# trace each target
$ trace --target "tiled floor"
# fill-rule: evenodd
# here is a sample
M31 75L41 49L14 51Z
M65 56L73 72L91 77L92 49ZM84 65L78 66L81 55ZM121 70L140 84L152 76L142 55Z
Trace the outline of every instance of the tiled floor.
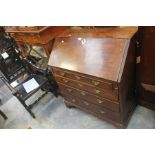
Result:
M8 117L8 121L4 121L0 116L0 128L19 129L35 128L39 129L43 129L47 128L52 129L75 129L73 128L80 129L114 129L115 127L111 124L105 121L99 119L87 113L86 113L74 108L70 109L66 108L61 97L57 98L53 97L53 95L49 93L46 97L42 99L38 105L34 107L33 111L35 112L37 118L33 119L27 112L15 97L11 97L6 103L1 106L1 109L5 112ZM129 123L127 128L135 129L140 128L154 129L155 127L155 112L143 107L139 106L138 106L135 111ZM40 91L36 96L41 93Z
M0 79L0 99L4 100L3 101L2 103L4 103L9 100L12 96L10 91L9 90L5 84L4 86L4 84Z

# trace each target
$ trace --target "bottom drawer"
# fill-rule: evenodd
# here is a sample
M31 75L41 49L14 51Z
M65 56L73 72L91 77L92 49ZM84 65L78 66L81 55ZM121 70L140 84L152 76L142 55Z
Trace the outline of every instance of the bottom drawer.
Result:
M64 98L67 102L69 102L70 107L72 105L81 109L87 112L89 112L98 116L99 116L99 117L104 119L105 118L109 119L113 121L120 122L120 113L113 112L102 107L97 105L95 105L86 101L75 96L74 96L63 94Z
M61 94L66 94L71 96L73 96L71 95L76 96L83 99L83 100L87 100L85 101L90 102L96 104L100 106L104 106L102 107L110 110L110 111L119 112L120 110L119 102L112 101L96 96L93 94L91 94L85 91L79 90L81 89L76 89L72 87L64 85L65 84L58 83L59 87L61 91Z

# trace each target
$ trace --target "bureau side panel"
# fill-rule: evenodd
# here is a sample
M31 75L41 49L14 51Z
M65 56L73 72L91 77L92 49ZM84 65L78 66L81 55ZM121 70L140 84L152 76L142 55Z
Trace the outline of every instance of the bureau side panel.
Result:
M124 65L122 62L122 67L123 71L120 79L119 86L119 96L120 102L121 114L121 118L122 124L126 125L132 113L136 106L136 104L134 100L135 92L135 75L136 59L135 55L136 45L136 34L129 42L129 47L128 45L126 56L124 56Z

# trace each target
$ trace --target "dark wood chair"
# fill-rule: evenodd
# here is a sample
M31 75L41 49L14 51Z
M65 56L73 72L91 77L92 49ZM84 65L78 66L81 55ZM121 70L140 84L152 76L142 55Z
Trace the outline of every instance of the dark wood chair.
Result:
M4 38L0 38L0 43L5 42L2 44L0 44L1 48L2 46L4 47L0 49L0 67L1 77L2 81L6 84L11 91L13 95L17 97L17 98L34 119L36 117L32 111L33 106L42 98L49 92L52 92L56 97L58 96L57 89L57 85L51 73L48 68L46 68L42 69L38 67L31 61L30 56L29 59L23 59L20 55L20 51L16 48L16 44L12 41L9 39L2 37ZM44 92L35 102L30 105L26 105L26 100L36 93L40 88ZM24 84L30 80L31 80L33 79L37 82L38 86L38 87L29 92L27 91L26 90L23 84ZM13 83L17 83L14 86ZM8 45L5 44L6 41ZM8 43L10 40L10 44Z

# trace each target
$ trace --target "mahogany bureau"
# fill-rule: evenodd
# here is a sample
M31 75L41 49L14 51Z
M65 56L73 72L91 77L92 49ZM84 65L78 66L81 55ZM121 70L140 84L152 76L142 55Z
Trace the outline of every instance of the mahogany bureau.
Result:
M112 28L104 30L100 29L86 30L79 31L81 30L73 30L69 31L56 38L51 55L49 61L49 66L51 66L55 79L57 82L61 93L64 98L64 101L67 107L76 107L84 111L91 113L96 116L112 123L116 126L123 129L126 125L136 105L134 101L133 102L134 97L135 61L135 41L137 28L132 28L127 28L123 29L117 28Z

